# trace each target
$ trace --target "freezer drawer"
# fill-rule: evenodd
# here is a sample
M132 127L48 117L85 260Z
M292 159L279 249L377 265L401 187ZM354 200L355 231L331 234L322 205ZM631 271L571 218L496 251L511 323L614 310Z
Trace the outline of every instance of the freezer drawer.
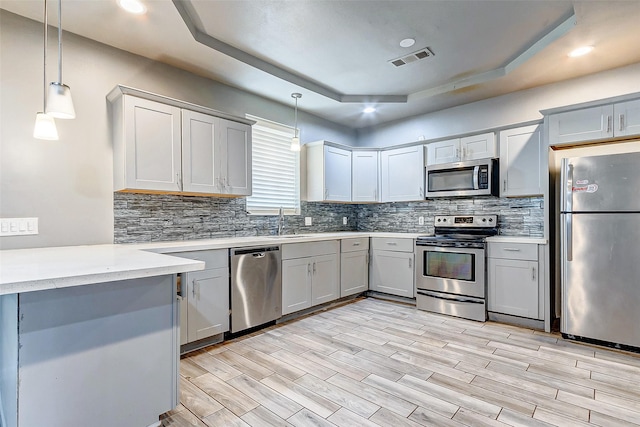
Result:
M598 214L563 214L561 225L562 241L562 308L561 331L566 334L632 346L640 347L640 259L640 213L600 213Z

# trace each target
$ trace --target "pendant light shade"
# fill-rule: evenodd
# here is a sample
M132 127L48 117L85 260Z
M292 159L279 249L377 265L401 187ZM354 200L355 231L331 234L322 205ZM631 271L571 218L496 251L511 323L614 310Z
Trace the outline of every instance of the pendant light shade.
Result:
M47 102L45 112L54 118L67 119L73 119L76 117L70 90L69 86L62 83L62 41L61 4L62 0L58 0L58 81L50 83L49 88Z
M54 118L67 119L72 119L76 117L70 89L67 85L57 82L51 82L49 85L46 109L46 113Z
M298 93L291 93L291 97L295 99L295 113L294 136L291 141L290 150L297 152L301 151L300 140L298 136L297 119L297 109L298 99L302 97L302 94Z
M44 0L44 26L43 57L43 111L37 113L33 134L34 138L48 140L58 140L58 134L55 122L53 118L45 112L47 104L47 86L46 71L47 57L48 37L47 0Z
M38 139L49 140L58 140L59 138L54 118L47 114L42 112L37 113L35 125L33 134L34 138Z

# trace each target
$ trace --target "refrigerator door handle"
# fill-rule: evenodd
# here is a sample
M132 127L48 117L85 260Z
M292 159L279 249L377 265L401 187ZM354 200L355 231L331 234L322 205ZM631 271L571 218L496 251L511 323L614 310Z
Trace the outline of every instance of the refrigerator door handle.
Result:
M566 212L572 212L572 208L573 186L573 174L574 176L573 170L574 168L572 164L567 162L567 176L566 180L565 199L565 204L564 208Z
M566 217L566 237L565 235L566 241L566 261L572 261L572 214L567 212Z

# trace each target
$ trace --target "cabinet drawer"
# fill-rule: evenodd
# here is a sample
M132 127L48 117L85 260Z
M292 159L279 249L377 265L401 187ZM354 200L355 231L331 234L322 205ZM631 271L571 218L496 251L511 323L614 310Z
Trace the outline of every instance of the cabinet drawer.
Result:
M391 251L402 252L414 252L414 240L406 238L391 238L373 237L372 240L372 248L374 249Z
M332 240L328 241L301 243L282 244L282 259L292 259L315 256L321 255L336 254L340 253L340 242L337 240Z
M227 249L220 249L218 250L207 250L183 252L171 253L166 255L178 256L178 257L202 261L205 262L205 269L222 268L227 268L229 264L229 257Z
M369 237L363 237L361 238L350 238L341 240L341 253L350 252L368 250L369 248Z
M489 258L495 258L519 260L523 260L538 261L538 244L520 243L509 243L489 242L487 252Z

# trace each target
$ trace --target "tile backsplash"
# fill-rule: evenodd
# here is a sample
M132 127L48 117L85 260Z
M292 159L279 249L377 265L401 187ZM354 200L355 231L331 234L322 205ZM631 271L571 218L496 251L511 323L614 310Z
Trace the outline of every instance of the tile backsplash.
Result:
M301 216L285 216L284 227L285 234L351 231L375 231L433 233L434 216L452 214L497 214L499 218L500 235L543 237L543 197L515 198L479 197L474 199L466 198L438 199L415 202L371 204L349 204L301 202ZM266 235L276 235L278 216L261 216L247 215L245 198L226 198L168 195L156 195L125 193L114 193L114 243L125 243L201 239L221 237L232 237ZM313 226L304 226L304 217L312 217ZM419 216L424 217L424 225L418 225ZM347 225L343 225L343 217L348 217Z

